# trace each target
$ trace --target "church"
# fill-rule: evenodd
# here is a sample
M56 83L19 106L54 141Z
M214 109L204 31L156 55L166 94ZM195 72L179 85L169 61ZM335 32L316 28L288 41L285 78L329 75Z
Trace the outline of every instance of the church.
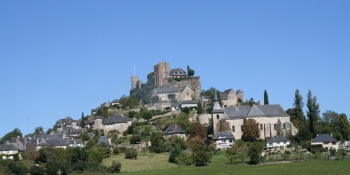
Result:
M243 124L245 120L250 119L254 119L259 125L260 134L260 138L265 140L272 137L277 135L277 124L279 120L281 124L281 129L284 135L287 135L287 133L294 135L298 132L298 129L294 127L292 122L290 121L290 117L283 109L279 104L267 105L257 105L252 100L249 106L235 106L221 107L218 101L217 95L215 92L214 100L214 104L212 114L206 114L199 116L199 119L202 124L207 124L208 119L211 118L213 122L213 131L215 136L217 129L217 123L221 120L225 120L229 125L229 129L235 139L241 139L243 134Z

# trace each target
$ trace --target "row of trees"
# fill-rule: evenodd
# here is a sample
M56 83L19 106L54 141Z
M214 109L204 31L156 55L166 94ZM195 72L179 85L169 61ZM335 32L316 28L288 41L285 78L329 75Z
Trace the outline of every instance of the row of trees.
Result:
M339 140L350 140L350 126L349 121L347 117L344 113L339 114L333 111L329 110L322 114L322 119L320 113L319 102L318 104L316 96L313 96L311 90L308 90L306 108L307 106L306 114L306 118L303 111L304 104L303 102L303 98L300 94L300 90L299 92L298 88L295 92L295 96L293 105L294 107L289 109L286 111L290 116L293 123L295 127L299 128L299 131L295 138L291 138L299 142L309 140L314 137L318 134L324 133L328 133L328 134L332 133L333 137Z

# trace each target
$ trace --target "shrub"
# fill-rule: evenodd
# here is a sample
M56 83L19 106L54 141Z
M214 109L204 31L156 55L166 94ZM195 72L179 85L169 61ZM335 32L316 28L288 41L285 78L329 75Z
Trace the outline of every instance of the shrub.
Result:
M54 160L50 161L48 161L45 165L45 171L47 175L57 175L57 173L60 167L60 163L58 161Z
M28 171L28 169L23 164L19 162L15 162L11 160L1 160L0 163L9 174L24 175L26 175Z
M180 147L176 146L177 147L173 147L173 148L169 155L168 161L174 163L177 161L175 160L176 158L177 157L181 154L182 149Z
M42 167L33 165L29 170L30 174L33 175L44 175L44 172Z
M88 155L88 161L92 163L96 163L97 164L102 163L103 157L103 156L100 152L96 151L90 151Z
M117 162L113 161L111 167L110 168L110 172L113 173L119 173L121 169L121 165L122 166L120 162Z
M79 171L82 172L87 168L87 165L85 161L79 160L73 165L73 170Z
M192 165L193 163L192 152L189 150L183 150L179 156L177 158L176 156L175 162L179 165L181 165L185 166Z
M126 153L127 148L125 147L119 147L120 153Z
M258 142L254 142L253 146L249 148L249 152L248 154L250 158L251 163L257 164L259 163L261 159L262 145Z
M64 161L66 162L62 162L60 166L61 175L68 175L69 172L70 174L71 170L71 165L69 161Z
M125 155L125 159L135 159L136 161L137 157L137 154L138 156L137 150L133 148L129 148L128 150L127 148Z
M136 143L141 141L141 137L138 135L133 135L130 139L130 144L136 144Z
M113 150L113 154L116 155L120 153L120 151L119 147L114 147Z
M289 158L289 154L285 153L281 155L282 159L284 160L288 160Z

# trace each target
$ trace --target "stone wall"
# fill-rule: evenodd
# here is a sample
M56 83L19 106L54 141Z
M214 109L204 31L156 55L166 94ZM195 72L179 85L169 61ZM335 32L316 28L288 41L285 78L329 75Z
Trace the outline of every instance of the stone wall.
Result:
M144 106L149 110L165 110L163 109L167 107L171 107L171 106L170 102L157 102L159 103L149 104Z
M170 77L169 73L170 75L170 66L168 62L163 62L163 61L158 64L154 66L154 71L155 85L157 85L162 86L164 81L164 79L168 78Z
M200 99L201 86L200 77L198 76L196 77L192 77L188 79L186 79L179 81L179 82L173 79L168 78L163 81L163 86L166 87L179 87L181 92L185 89L185 87L189 84L194 88L195 92L195 101L199 99Z

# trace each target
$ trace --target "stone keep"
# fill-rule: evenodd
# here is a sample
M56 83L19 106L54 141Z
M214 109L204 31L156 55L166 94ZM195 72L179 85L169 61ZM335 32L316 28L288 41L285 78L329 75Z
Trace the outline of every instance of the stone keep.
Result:
M165 78L169 78L170 76L170 66L168 62L163 62L163 61L158 64L154 66L154 71L155 85L163 86L161 85L163 85L163 81Z

